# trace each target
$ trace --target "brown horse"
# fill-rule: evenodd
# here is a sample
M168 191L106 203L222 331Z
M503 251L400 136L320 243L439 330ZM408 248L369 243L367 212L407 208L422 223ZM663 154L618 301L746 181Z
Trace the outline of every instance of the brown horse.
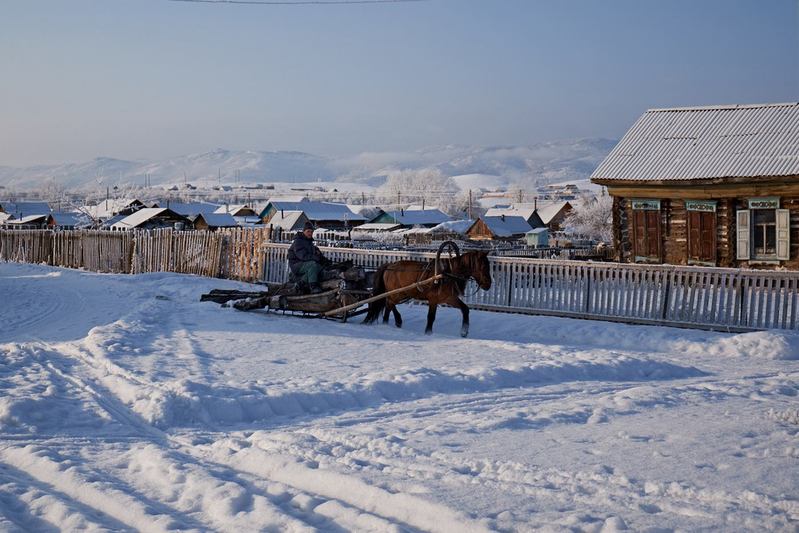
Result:
M429 304L425 334L431 334L438 304L446 304L460 309L463 317L461 332L461 336L467 336L469 328L469 308L460 298L464 293L468 280L473 278L481 289L488 290L491 286L490 266L487 252L472 251L450 259L441 260L439 270L444 276L441 280L422 287L410 288L406 291L370 303L364 323L370 324L376 321L382 310L384 323L388 323L389 313L393 311L396 327L402 327L402 318L396 306L400 303L411 299L426 300ZM436 270L434 262L406 261L393 262L380 267L376 273L373 295L377 295L414 284L434 276Z

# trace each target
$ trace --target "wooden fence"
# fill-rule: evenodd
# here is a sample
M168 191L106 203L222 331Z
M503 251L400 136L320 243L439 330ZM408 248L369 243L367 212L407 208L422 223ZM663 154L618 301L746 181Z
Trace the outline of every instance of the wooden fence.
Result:
M493 284L489 291L478 290L470 283L465 300L472 306L488 310L585 318L735 331L755 329L799 329L799 273L681 266L601 263L491 256ZM136 273L167 271L248 281L285 282L288 277L287 256L288 244L270 242L269 228L220 230L216 232L177 232L168 230L145 232L16 230L0 230L0 260L47 264L103 272ZM365 267L377 267L385 263L405 259L430 260L435 254L426 252L332 248L322 248L326 256L335 261L348 260Z
M549 260L490 256L493 283L489 291L478 290L474 283L469 284L465 301L471 306L488 310L608 320L632 323L655 324L735 331L759 329L799 329L799 272L783 272L663 265L648 265ZM362 266L376 267L384 263L404 259L430 260L436 255L432 253L397 251L375 251L335 248L323 248L325 255L336 261L349 259ZM286 260L288 244L268 244L266 248L265 281L284 282L288 275Z
M39 263L71 268L81 268L97 272L124 273L173 272L250 281L260 281L264 279L265 253L264 245L269 241L269 229L252 229L237 228L214 232L161 230L128 232L95 230L65 231L33 230L0 230L0 261Z

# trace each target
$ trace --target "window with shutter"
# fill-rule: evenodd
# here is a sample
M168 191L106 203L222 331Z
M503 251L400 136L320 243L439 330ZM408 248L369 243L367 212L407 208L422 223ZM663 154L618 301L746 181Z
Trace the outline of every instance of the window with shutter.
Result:
M716 201L686 200L686 207L687 213L688 259L690 263L716 265L716 235L717 231L716 218Z
M645 200L632 200L633 218L633 236L635 260L643 262L661 262L661 223L660 200Z
M738 210L736 219L737 233L737 247L736 258L739 260L749 260L751 256L750 245L750 210Z
M761 198L749 198L748 203L749 208L747 217L748 229L746 233L748 240L749 258L768 262L788 260L790 255L790 212L785 209L779 209L780 203L780 197L763 197ZM738 238L740 242L743 234L740 218L743 211L739 211L739 222ZM741 254L739 249L739 260Z
M789 260L790 256L790 212L786 209L778 209L776 212L776 251L777 259L782 260Z

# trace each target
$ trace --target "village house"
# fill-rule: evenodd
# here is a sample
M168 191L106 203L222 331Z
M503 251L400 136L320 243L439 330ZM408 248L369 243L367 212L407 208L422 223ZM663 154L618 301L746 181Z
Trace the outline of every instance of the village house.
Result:
M106 221L119 215L127 216L143 208L148 207L143 202L137 199L106 199L96 205L90 206L84 206L83 211L94 220L99 222Z
M53 216L49 213L44 214L37 214L24 216L21 218L8 217L3 223L6 227L17 229L47 229L55 226L55 222Z
M266 225L277 230L281 230L284 234L293 236L292 234L303 229L305 223L309 221L308 217L301 211L286 211L282 210L277 212L271 217Z
M189 218L193 218L200 214L228 214L226 213L217 213L217 211L222 205L206 202L176 202L169 200L165 201L160 201L151 207L166 207L179 214Z
M190 227L190 221L185 217L167 208L143 208L130 215L123 218L111 226L111 229L120 230L147 229L173 228L180 229L186 229Z
M404 228L411 228L416 227L431 228L453 219L438 209L399 209L401 210L386 211L380 214L369 222L373 224L397 224Z
M524 217L520 216L512 216L501 215L497 216L487 216L479 217L466 232L466 236L470 239L477 240L517 241L525 238L526 233L533 229Z
M715 106L648 110L637 121L591 176L592 182L606 187L613 200L613 230L617 259L624 262L691 264L732 267L782 268L799 269L799 142L799 103Z
M217 213L201 213L189 217L193 224L195 230L215 231L221 228L231 228L238 227L238 224L236 220L232 215L225 213L221 214Z
M366 222L366 218L353 212L344 204L328 202L318 202L305 200L297 202L274 200L270 200L260 214L264 224L268 226L273 216L280 211L286 212L293 211L301 211L315 227L334 230L341 229L346 229L357 226Z
M229 214L234 217L254 217L258 216L255 210L246 204L238 205L227 205L227 204L218 207L211 212L218 214Z
M0 201L0 212L5 213L10 216L9 219L22 219L34 215L46 215L51 213L51 207L46 201L19 201L15 202L7 201Z
M545 224L538 213L538 205L536 201L532 203L502 204L488 209L484 215L488 217L498 217L502 216L511 217L523 217L531 228L545 227Z

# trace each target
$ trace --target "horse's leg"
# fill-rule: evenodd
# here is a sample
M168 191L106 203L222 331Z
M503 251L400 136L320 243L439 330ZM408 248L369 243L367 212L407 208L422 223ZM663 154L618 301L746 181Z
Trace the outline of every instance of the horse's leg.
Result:
M395 324L397 328L401 328L403 323L402 318L400 314L396 305L392 303L391 308L391 309L393 313L395 321Z
M384 309L383 316L383 320L382 320L384 324L388 323L390 311L392 306L391 302L387 300Z
M427 318L427 323L425 331L425 334L432 334L432 326L436 316L437 307L437 303L432 302L434 301L429 301L428 313Z
M462 318L461 337L467 337L469 330L469 308L461 299L456 296L452 298L448 299L447 303L452 306L460 309L462 313Z

